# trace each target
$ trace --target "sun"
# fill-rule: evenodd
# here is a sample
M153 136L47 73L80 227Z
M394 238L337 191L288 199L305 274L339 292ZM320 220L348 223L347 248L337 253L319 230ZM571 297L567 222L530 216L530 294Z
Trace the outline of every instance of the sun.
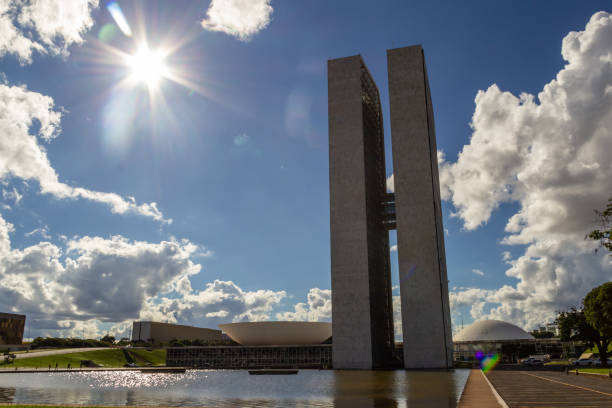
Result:
M154 87L168 74L164 59L164 54L158 50L151 50L148 46L144 45L138 49L136 53L127 57L127 65L130 70L130 81L138 83L143 83L150 87Z

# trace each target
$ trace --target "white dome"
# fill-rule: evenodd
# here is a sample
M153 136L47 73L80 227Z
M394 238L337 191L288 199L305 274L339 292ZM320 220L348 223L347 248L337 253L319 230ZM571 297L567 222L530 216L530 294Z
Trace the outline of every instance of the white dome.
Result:
M246 322L223 324L218 326L234 341L242 345L301 345L320 344L332 335L332 327L330 322L306 322L284 321L265 321L263 322Z
M512 324L497 320L483 320L474 323L466 327L453 337L453 341L458 342L494 341L523 340L534 340L534 337L517 326Z

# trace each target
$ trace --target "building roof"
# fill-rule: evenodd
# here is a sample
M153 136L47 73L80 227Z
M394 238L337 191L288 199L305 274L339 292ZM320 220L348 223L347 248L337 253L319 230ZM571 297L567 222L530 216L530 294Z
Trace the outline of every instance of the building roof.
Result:
M320 344L329 338L332 334L332 330L331 323L325 322L306 322L284 321L269 321L265 322L246 322L223 324L218 326L234 341L242 345L305 345Z
M466 327L453 337L453 342L497 341L524 340L535 340L533 336L517 326L509 323L497 320L483 320L474 323Z
M17 314L0 312L0 318L4 318L17 319L25 320L26 316L26 315Z

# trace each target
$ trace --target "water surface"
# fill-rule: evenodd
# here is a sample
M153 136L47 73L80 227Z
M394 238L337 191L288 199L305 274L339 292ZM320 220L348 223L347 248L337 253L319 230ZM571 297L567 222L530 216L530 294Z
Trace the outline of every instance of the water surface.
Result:
M131 371L84 372L62 373L0 373L0 403L126 405L199 406L216 407L427 407L455 407L469 374L469 370L441 371L333 371L301 370L297 375L277 376L251 376L245 371L219 370L190 370L183 374L147 374Z

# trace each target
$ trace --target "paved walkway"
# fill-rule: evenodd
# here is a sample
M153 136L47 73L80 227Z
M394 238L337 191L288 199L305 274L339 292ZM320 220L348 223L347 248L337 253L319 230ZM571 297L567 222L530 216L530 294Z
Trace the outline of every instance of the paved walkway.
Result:
M512 371L494 370L487 375L494 387L510 408L527 407L545 407L549 408L566 407L612 407L612 380L606 377L598 378L591 376L560 373L561 372L525 371Z
M470 373L459 402L458 408L502 408L483 374L480 369L473 369Z
M93 348L74 348L53 350L43 351L37 352L33 351L26 353L15 354L17 360L18 359L40 357L55 355L64 354L83 352L103 350L110 349L107 347L95 347Z

